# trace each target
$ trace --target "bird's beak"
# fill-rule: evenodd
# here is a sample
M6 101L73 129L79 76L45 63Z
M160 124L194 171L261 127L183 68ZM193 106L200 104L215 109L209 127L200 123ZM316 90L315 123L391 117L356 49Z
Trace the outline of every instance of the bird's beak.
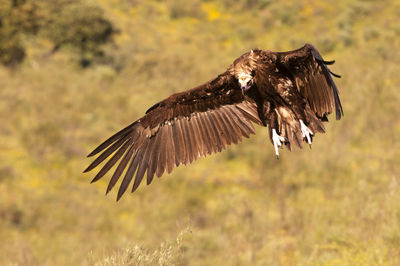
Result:
M241 86L241 90L243 97L245 93L245 86Z
M245 93L251 86L248 86L244 85L245 86L241 86L241 89L243 96Z

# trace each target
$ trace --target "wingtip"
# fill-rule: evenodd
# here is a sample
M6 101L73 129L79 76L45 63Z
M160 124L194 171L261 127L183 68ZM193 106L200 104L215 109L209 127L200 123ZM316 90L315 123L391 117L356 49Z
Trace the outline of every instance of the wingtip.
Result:
M93 162L82 172L85 173L86 173L94 169L97 165L96 166L95 162Z
M339 75L335 73L333 73L330 69L326 67L326 68L330 74L337 78L341 78L341 75Z
M117 201L120 201L118 200L122 197L126 190L126 187L123 187L123 185L121 185L118 191L117 197Z
M86 156L88 158L94 156L96 154L98 154L94 151L96 150L93 151Z
M84 173L86 173L90 171L89 167L90 169L90 166L86 168L83 172Z
M326 61L321 58L316 58L317 61L326 65L332 65L336 62L334 61L336 60Z
M335 62L335 60L328 61L322 60L322 62L326 65L333 65Z
M93 183L97 181L103 177L104 175L104 173L100 172L98 173L97 174L91 181L91 183Z
M117 197L116 202L120 202L119 201L121 198L123 194L124 193L120 194L118 193Z
M344 115L343 109L340 103L340 101L338 107L336 107L336 120L340 120Z
M131 191L131 193L134 193L137 189L139 186L139 185L134 186L136 185L134 185Z
M336 115L336 120L340 120L343 116L344 118L344 113L340 113Z
M106 190L106 191L105 195L109 195L107 194L111 191L112 187L108 186Z

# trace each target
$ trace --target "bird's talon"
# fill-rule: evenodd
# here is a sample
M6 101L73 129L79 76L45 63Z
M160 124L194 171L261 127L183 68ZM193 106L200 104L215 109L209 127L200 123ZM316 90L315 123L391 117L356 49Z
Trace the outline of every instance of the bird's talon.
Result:
M303 139L306 139L308 144L310 145L310 149L311 147L312 141L311 136L315 134L304 124L304 122L300 119L299 121L300 123L302 134Z
M279 158L279 152L278 148L283 148L281 143L285 141L285 138L277 134L277 133L275 129L272 129L272 138L275 151L275 153L277 157L278 160Z

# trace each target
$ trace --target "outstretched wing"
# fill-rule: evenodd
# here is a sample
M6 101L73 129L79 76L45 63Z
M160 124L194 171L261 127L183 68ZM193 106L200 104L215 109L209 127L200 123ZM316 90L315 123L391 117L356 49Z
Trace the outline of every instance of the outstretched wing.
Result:
M279 64L287 69L292 75L300 92L307 100L312 110L321 118L326 118L326 115L334 111L336 112L336 120L340 119L343 114L343 110L340 101L337 88L331 76L340 77L340 76L333 73L328 69L327 65L331 65L335 61L324 61L317 49L310 44L306 44L305 46L299 49L287 52L276 53L278 56Z
M247 138L255 132L252 122L261 124L257 112L256 105L252 99L242 94L237 81L226 72L215 79L193 89L180 93L175 94L151 107L144 116L130 125L109 138L88 155L90 157L102 152L84 172L90 171L104 161L109 159L94 178L92 182L96 181L105 175L115 164L119 163L108 185L107 193L111 190L127 168L118 192L117 201L123 195L134 177L132 192L136 190L147 171L147 185L152 182L154 175L161 177L165 171L169 173L178 165L191 163L200 157L209 154L219 152L230 144L240 142L243 136Z

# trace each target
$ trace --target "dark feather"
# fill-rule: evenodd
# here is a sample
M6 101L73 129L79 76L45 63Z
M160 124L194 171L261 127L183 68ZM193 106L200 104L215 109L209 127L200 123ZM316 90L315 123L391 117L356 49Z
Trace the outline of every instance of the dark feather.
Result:
M129 140L125 142L121 147L112 157L103 167L93 179L91 182L92 183L104 176L104 174L108 172L108 170L110 170L121 157L129 146L131 145L129 141Z
M129 161L134 151L133 146L131 146L125 155L116 169L111 179L107 188L106 194L110 193L109 192L114 186L120 177Z
M162 127L159 133L160 135L161 133L161 141L158 156L158 163L157 161L158 166L156 170L156 173L157 177L161 177L165 170L166 166L166 162L167 158L166 159L167 153L167 148L166 144L167 138L168 137L166 134L166 127Z
M84 171L85 172L87 172L91 170L101 163L103 161L109 156L117 149L120 148L120 147L126 139L124 138L122 138L120 139L112 145L106 150L89 165Z
M301 92L317 115L321 117L334 111L336 111L336 116L338 120L343 114L343 110L338 95L338 91L330 75L339 76L333 73L325 66L334 63L334 61L324 61L318 51L311 44L307 44L303 47L293 51L281 53L276 53L280 64L284 67L292 74L296 81L297 85Z
M88 157L94 156L95 155L100 152L106 148L112 143L116 140L119 139L123 138L129 134L132 130L134 125L138 122L136 120L135 122L121 130L109 138L100 145L87 156Z

